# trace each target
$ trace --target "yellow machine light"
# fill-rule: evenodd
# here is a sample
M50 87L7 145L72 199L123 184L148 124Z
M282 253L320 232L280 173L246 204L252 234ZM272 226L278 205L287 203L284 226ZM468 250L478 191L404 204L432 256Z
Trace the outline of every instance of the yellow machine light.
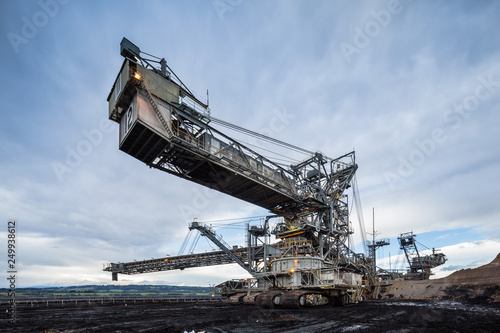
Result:
M298 259L295 259L294 262L295 263L297 264L298 263Z
M134 78L138 80L142 79L141 78L141 76L139 72L137 72L134 74Z
M295 271L296 270L292 268L291 270L290 268L290 273L294 273Z

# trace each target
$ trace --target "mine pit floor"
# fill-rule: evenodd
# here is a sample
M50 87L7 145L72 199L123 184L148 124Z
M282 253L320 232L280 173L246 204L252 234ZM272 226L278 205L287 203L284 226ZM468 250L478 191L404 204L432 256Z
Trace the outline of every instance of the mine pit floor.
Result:
M3 332L168 332L178 333L269 332L498 332L500 325L500 305L474 304L451 300L415 301L388 301L369 301L359 305L344 307L325 306L321 307L296 309L265 309L248 305L231 305L225 302L209 303L159 303L100 305L69 307L21 307L16 309L16 324L10 324L10 318L4 306L0 307L0 326Z

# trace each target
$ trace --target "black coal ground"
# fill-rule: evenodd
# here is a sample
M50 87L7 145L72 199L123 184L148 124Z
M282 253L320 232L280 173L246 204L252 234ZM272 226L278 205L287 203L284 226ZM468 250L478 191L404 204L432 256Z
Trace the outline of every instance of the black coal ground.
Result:
M292 309L265 309L254 306L242 305L232 305L225 303L161 303L100 305L71 307L19 307L16 312L16 325L10 324L8 316L3 308L0 320L1 332L174 332L188 333L195 332L215 333L228 332L368 332L500 332L500 308L489 305L475 305L453 301L376 301L348 307L335 307L327 306L314 308Z

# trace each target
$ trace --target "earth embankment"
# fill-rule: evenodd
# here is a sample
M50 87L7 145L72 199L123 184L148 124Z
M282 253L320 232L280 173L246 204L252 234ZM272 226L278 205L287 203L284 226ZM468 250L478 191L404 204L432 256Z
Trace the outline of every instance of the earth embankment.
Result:
M490 263L473 269L464 269L457 271L446 277L439 279L419 281L394 281L392 285L384 287L380 294L381 299L401 299L424 300L446 299L461 300L483 303L500 303L500 252L495 259Z

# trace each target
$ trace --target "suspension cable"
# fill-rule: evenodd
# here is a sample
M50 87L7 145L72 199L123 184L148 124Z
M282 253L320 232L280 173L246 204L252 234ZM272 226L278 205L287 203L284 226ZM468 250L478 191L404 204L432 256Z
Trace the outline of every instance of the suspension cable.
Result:
M177 255L179 256L183 254L187 245L192 234L192 228L187 234L185 238Z
M215 123L238 132L246 134L266 141L282 147L286 148L305 154L310 155L314 155L315 153L311 151L307 150L291 144L289 144L280 140L272 138L260 133L255 132L239 126L211 116L210 120ZM166 67L175 77L181 84L184 89L194 97L193 93L189 89L176 74L165 62ZM155 58L160 60L160 58L151 54L141 51L142 53Z
M356 211L358 216L358 220L360 228L363 243L363 247L366 255L368 252L367 247L367 243L366 232L363 214L362 210L360 197L359 192L356 175L354 175L353 178L353 189L354 203L356 207Z
M286 158L284 159L279 159L275 157L267 156L263 156L269 159L275 160L279 160L290 163L290 162L295 163L299 163L300 161L301 160L294 159L288 156L275 152L271 150L266 149L260 146L252 144L251 143L240 140L239 141L249 146L255 147L261 150L266 151L272 154Z
M280 140L269 137L260 133L255 132L225 121L214 117L209 118L215 123L238 132L252 136L280 146L286 148L305 154L310 155L314 155L315 153L311 151L307 150L291 144L289 144Z
M199 233L197 233L197 234L191 245L189 252L188 250L188 254L189 254L193 253L196 246L199 240L201 234Z

